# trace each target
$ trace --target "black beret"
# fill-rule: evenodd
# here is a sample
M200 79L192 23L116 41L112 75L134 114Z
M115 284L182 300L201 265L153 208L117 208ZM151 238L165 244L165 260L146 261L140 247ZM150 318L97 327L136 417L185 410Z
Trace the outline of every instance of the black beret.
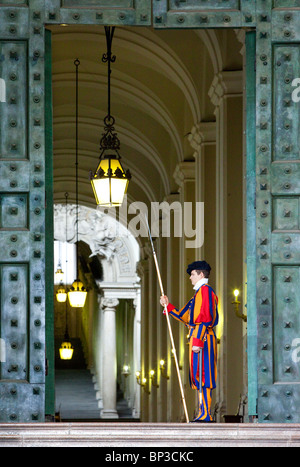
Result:
M196 261L188 265L187 272L190 276L193 270L204 270L211 271L211 268L209 264L205 261Z

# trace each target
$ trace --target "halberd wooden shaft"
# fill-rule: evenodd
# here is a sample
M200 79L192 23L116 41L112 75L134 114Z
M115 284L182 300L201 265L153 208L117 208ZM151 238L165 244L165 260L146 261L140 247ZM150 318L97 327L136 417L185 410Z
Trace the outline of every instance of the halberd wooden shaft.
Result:
M168 310L166 304L164 307L165 311L165 315L167 320L168 329L171 342L172 350L174 358L180 389L186 420L187 423L189 423L189 418L185 398L183 386L181 378L175 344L172 330ZM149 236L150 240L155 264L159 283L162 297L165 295L161 277L160 271L156 254L154 247L150 229L146 218L146 220L148 227Z

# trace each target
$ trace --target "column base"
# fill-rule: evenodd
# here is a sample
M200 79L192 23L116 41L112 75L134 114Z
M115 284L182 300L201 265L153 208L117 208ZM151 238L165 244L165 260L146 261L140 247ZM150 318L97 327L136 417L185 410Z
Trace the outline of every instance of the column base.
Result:
M105 419L118 419L119 417L119 416L116 410L112 409L105 409L107 410L102 410L101 413L100 418Z

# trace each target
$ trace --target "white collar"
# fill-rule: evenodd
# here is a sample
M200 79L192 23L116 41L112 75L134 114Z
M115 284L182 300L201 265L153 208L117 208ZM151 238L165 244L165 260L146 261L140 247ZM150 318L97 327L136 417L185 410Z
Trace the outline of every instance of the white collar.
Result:
M201 279L197 282L193 288L194 288L194 290L198 291L200 287L204 286L203 285L208 283L208 279L206 278L202 278L204 279Z

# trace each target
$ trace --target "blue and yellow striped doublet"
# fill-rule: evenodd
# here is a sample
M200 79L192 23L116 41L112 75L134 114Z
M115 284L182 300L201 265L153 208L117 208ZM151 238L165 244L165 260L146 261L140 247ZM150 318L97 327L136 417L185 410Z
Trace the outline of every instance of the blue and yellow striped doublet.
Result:
M208 284L204 284L199 289L192 299L181 309L177 310L173 305L169 304L167 308L170 315L186 324L189 328L189 355L190 369L189 374L190 384L192 388L202 391L202 387L210 390L203 392L203 401L206 402L205 396L209 395L208 405L206 411L210 416L211 390L216 388L217 372L217 341L214 328L218 323L218 299L213 289ZM202 377L200 380L199 369L199 357L200 353L195 353L191 350L194 345L203 349L202 354Z

